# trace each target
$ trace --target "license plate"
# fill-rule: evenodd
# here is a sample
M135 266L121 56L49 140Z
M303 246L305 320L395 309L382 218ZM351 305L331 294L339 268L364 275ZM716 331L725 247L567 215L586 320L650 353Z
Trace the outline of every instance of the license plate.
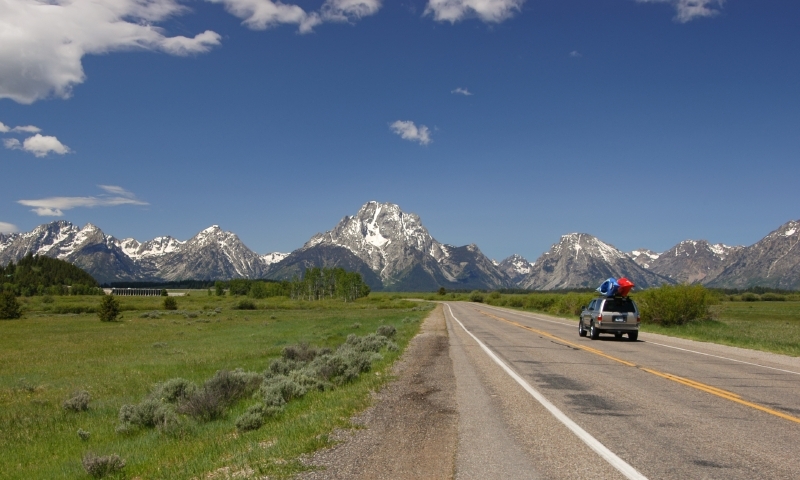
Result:
M615 322L626 322L627 320L627 316L613 316L612 320Z

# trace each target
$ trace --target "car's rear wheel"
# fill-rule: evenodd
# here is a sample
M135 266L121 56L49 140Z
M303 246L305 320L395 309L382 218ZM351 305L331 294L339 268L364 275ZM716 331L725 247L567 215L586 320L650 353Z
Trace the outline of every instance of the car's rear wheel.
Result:
M582 322L582 320L580 320L578 326L578 333L580 337L586 337L587 335L587 331L586 331Z
M599 337L600 332L597 328L593 322L590 327L590 338L593 340L597 340Z
M628 337L629 341L637 341L638 337L638 331L633 331L628 333Z

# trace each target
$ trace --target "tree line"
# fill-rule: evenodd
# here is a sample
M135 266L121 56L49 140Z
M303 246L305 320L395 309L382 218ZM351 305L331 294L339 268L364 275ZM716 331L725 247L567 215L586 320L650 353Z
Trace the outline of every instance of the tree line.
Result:
M226 290L230 296L243 295L258 299L272 297L283 296L295 299L309 300L340 299L347 302L369 295L370 290L359 273L346 271L342 268L323 268L315 267L306 270L302 277L296 277L288 281L234 279L227 281L217 281L214 286L215 294L219 296L225 295Z
M78 267L66 261L29 253L16 264L12 261L4 267L0 266L0 292L10 292L17 296L52 295L97 295L103 292L98 283L93 277Z

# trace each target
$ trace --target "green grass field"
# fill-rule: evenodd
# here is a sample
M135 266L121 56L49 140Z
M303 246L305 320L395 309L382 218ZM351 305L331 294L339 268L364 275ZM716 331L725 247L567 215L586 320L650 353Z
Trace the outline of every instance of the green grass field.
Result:
M160 310L162 298L120 297L123 313L121 322L101 323L96 314L52 314L56 309L96 307L101 297L56 297L49 304L40 297L24 298L24 318L0 322L0 478L89 478L80 462L87 451L100 455L117 454L128 462L122 474L108 478L224 478L237 472L251 472L253 476L286 477L303 469L297 457L328 444L327 436L334 428L348 426L350 416L369 405L370 393L388 381L387 369L414 335L431 306L384 295L347 304L336 301L297 302L286 299L256 300L258 310L233 310L238 298L206 296L205 292L192 292L190 297L178 297L178 311L161 313L160 318L142 318L145 313ZM384 358L354 382L326 392L314 392L289 403L285 411L254 432L239 433L233 422L254 401L244 400L233 406L222 419L206 423L193 423L179 438L150 429L123 435L115 432L120 406L140 402L154 384L179 376L200 384L220 369L243 369L262 373L285 346L302 342L334 348L344 342L348 334L366 335L381 325L395 325L400 351L383 353ZM93 396L88 412L65 412L61 404L77 390L86 390ZM86 442L77 436L79 428L92 434Z
M724 302L716 307L716 319L707 321L695 322L680 326L664 327L644 324L641 331L657 333L706 342L710 342L800 357L800 301L763 302Z

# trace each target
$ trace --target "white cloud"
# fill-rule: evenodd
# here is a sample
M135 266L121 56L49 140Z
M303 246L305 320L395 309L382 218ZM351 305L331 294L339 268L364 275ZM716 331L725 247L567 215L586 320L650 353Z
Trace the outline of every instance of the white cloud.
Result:
M243 24L252 29L257 30L262 30L280 24L295 24L300 25L307 16L306 12L300 7L295 5L289 5L278 2L276 3L270 0L208 0L209 2L222 4L228 12L235 16L244 20Z
M37 134L24 140L21 144L18 139L5 139L4 144L6 148L26 151L33 154L37 157L45 157L50 153L54 153L62 155L70 152L69 148L61 143L55 136L45 136Z
M78 197L51 197L42 199L28 200L20 200L16 203L34 208L30 210L40 216L62 216L64 210L69 210L78 207L95 207L102 206L109 207L123 205L149 205L148 203L135 198L135 195L118 186L106 186L100 185L102 189L112 194L121 193L121 195L111 196L107 195Z
M0 233L4 234L15 233L18 231L18 228L14 225L10 223L4 222L0 222Z
M583 55L576 50L574 50L569 53L569 56L575 58L579 58L583 56Z
M466 96L471 96L474 94L468 91L470 90L464 88L459 87L451 91L452 94L458 94Z
M412 121L404 121L398 120L391 124L390 127L392 131L406 140L417 142L422 145L427 145L432 142L430 135L430 131L428 127L423 125L418 126Z
M720 12L719 8L723 7L725 0L635 0L640 3L666 3L672 5L676 10L675 20L681 23L685 23L697 18L712 17L718 15Z
M190 38L181 36L169 37L153 24L188 11L175 0L102 0L84 1L62 0L0 0L0 99L7 98L26 105L51 95L63 98L70 97L72 88L86 80L81 61L84 55L105 53L122 50L140 49L160 51L176 55L185 55L205 52L220 42L220 35L209 30Z
M513 16L515 11L519 11L525 0L429 0L423 15L433 14L434 20L439 21L447 21L454 23L463 20L467 18L476 17L484 22L491 23L499 23Z
M15 127L10 131L14 132L33 133L37 133L41 132L41 129L35 126L31 125L26 125L28 126L19 126Z
M300 7L271 0L206 0L210 2L222 4L229 13L243 20L243 24L249 28L256 30L264 30L282 24L288 24L297 25L300 33L310 33L317 26L325 22L353 22L376 13L381 8L381 0L326 0L318 11L308 13Z
M8 133L11 129L7 126L1 122L0 123L0 133Z
M220 44L221 36L215 32L207 30L192 37L168 36L157 24L190 11L177 0L0 0L0 99L7 98L26 105L50 96L69 98L74 87L86 80L81 59L86 55L125 50L148 50L165 52L174 55L186 55L203 53ZM252 29L261 30L281 24L296 24L301 34L311 32L315 26L325 22L354 22L381 9L382 0L325 0L318 11L308 13L299 6L272 0L205 0L223 5L228 12L243 20L243 24Z
M98 185L98 187L110 194L115 195L131 198L136 197L133 193L126 190L123 187L111 185Z

